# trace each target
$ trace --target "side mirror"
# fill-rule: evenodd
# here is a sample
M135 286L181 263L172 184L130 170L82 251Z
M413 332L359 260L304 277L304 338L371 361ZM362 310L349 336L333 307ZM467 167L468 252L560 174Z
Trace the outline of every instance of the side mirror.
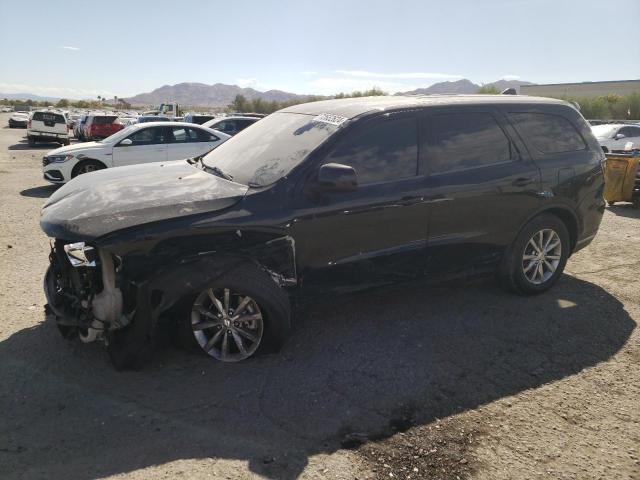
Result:
M127 138L123 140L119 143L119 146L131 146L133 143L131 139Z
M616 140L619 140L626 137L624 134L619 133L614 136L615 141Z
M334 163L329 163L322 166L321 167L318 174L318 183L320 188L326 191L333 192L349 192L357 190L357 175L355 170L351 167L346 165Z

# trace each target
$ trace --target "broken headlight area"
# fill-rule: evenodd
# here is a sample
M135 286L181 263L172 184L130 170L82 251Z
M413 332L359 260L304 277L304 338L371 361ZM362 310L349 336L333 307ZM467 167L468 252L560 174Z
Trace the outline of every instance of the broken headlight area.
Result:
M64 245L64 249L69 261L73 267L96 267L97 253L95 248L91 246L87 246L84 241Z
M125 311L122 292L117 271L118 259L112 255L82 242L68 243L62 240L56 240L50 254L50 264L45 277L44 288L48 303L48 310L55 315L57 325L65 337L73 337L77 335L84 343L99 340L108 341L108 332L124 328L129 322L134 313Z

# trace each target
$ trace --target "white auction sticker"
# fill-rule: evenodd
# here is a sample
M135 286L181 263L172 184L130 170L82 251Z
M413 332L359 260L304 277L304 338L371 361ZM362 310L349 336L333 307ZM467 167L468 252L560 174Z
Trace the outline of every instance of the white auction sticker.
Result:
M326 123L338 126L348 120L348 118L339 115L329 114L321 114L313 118L313 121L318 122Z

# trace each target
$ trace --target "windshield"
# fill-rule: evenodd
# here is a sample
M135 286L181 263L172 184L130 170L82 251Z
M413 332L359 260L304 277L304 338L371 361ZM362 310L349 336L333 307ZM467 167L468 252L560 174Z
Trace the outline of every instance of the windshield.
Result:
M598 138L605 138L612 137L614 133L620 125L598 125L591 127L593 134Z
M255 123L216 148L204 158L204 164L211 168L217 167L236 182L250 186L265 186L273 183L287 174L297 165L305 159L307 155L337 130L336 126L325 122L317 121L310 115L290 113L274 113Z
M131 125L126 127L106 138L102 140L98 141L98 143L116 143L121 140L125 138L139 128L135 125Z

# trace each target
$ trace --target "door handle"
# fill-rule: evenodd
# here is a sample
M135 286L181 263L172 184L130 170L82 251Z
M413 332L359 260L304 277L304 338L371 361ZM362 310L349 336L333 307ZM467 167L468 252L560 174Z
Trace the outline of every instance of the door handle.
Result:
M532 178L527 178L521 177L523 178L518 178L512 182L512 185L518 187L523 187L531 184L535 182L536 180Z

